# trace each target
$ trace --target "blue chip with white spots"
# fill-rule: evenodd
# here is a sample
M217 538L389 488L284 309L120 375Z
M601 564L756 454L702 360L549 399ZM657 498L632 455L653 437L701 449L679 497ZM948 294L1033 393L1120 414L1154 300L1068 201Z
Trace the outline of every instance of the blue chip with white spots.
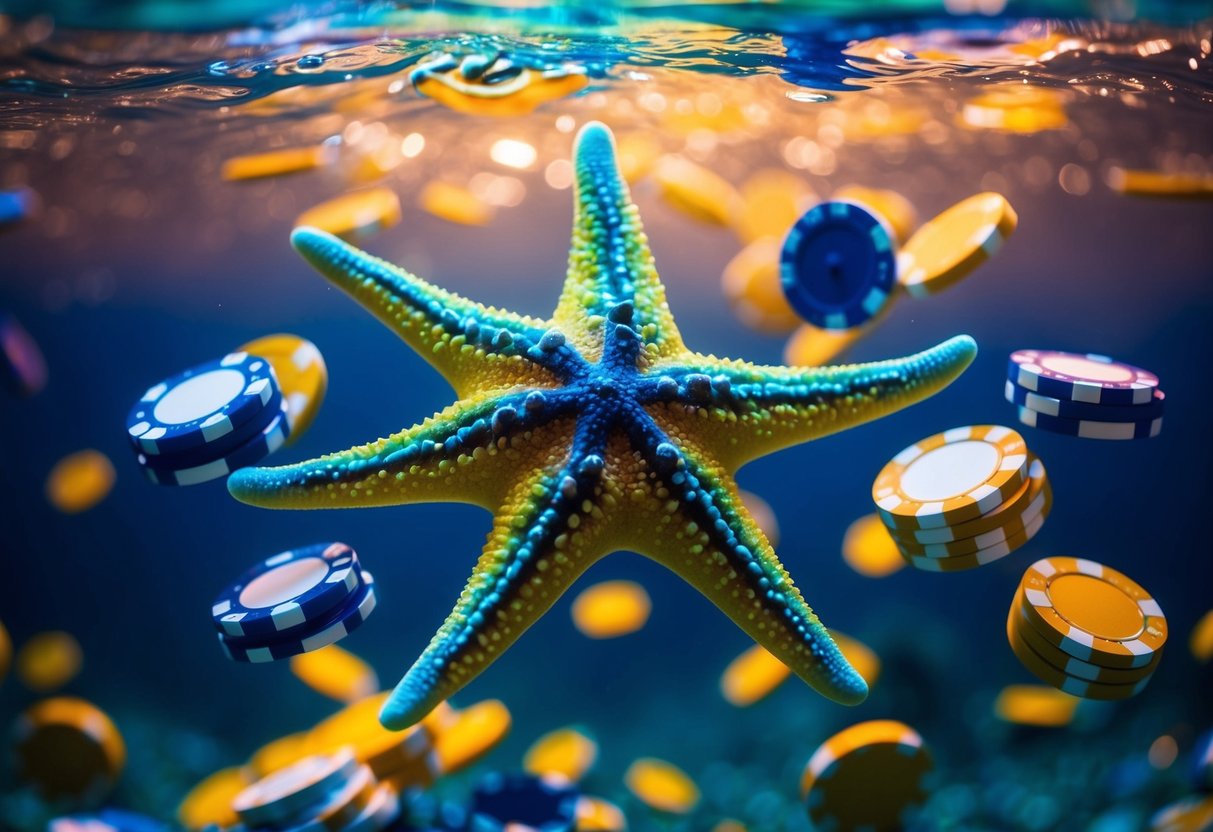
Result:
M168 459L172 455L207 448L211 459L247 441L276 416L281 394L270 362L258 356L237 352L189 369L149 388L130 411L127 421L128 434L136 450L150 458L158 456ZM248 436L242 436L241 428L261 425Z
M136 457L139 467L151 482L161 485L175 485L180 486L195 485L224 477L236 470L255 464L281 447L290 433L287 403L280 400L280 405L276 414L263 429L258 432L248 441L214 459L182 461L179 457L151 456L141 453Z
M469 832L508 832L515 829L528 829L537 832L572 832L576 827L576 811L579 793L575 787L527 775L494 772L484 778L475 791L472 802L468 827Z
M284 635L318 620L348 599L361 583L359 562L355 551L343 542L315 544L279 553L257 564L219 594L212 606L213 623L218 631L230 637L255 637Z
M785 239L781 255L780 276L785 297L794 310L807 321L823 329L844 330L857 326L871 319L883 309L896 285L896 258L891 234L882 221L858 205L841 201L832 201L819 204L804 214L793 226Z

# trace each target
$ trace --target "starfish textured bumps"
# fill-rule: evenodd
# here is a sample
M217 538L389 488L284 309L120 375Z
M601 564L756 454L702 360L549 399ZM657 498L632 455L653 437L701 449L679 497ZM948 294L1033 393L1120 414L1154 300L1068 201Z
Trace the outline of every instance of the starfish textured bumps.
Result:
M692 352L683 344L669 310L636 208L616 167L612 135L602 124L590 123L577 137L575 219L567 278L556 311L547 321L489 308L449 293L316 229L296 228L291 243L319 271L378 317L452 382L459 401L415 427L350 450L283 467L242 469L229 478L230 493L245 503L273 508L346 508L444 501L473 502L494 512L494 523L481 556L452 612L389 698L380 716L385 726L402 730L471 681L540 618L592 563L611 552L628 548L656 560L696 587L744 630L824 696L852 705L865 699L868 686L846 661L743 506L732 476L746 461L871 420L922 400L946 386L968 366L977 351L972 338L960 335L915 356L873 363L821 368L762 366Z

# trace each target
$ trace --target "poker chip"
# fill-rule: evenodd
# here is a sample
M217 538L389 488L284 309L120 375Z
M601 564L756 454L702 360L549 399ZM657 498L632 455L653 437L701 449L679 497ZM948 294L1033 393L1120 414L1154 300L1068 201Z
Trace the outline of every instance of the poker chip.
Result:
M843 560L855 571L865 577L884 578L904 568L906 564L894 539L878 514L872 513L859 518L851 523L845 532L842 547Z
M738 707L747 707L765 698L783 683L791 674L791 669L760 644L754 644L731 661L721 676L720 689L723 697L731 704Z
M66 631L46 631L34 635L23 644L16 656L15 667L17 676L26 687L33 691L45 693L61 687L73 679L81 670L84 656L78 640Z
M318 146L290 148L249 155L239 156L228 159L222 164L220 175L223 180L231 181L252 180L308 171L331 164L337 159L336 148L328 145L316 145Z
M1109 684L1135 684L1154 672L1161 658L1161 652L1155 653L1150 663L1138 668L1107 668L1072 657L1045 639L1033 626L1022 609L1022 596L1018 594L1009 614L1008 632L1013 631L1016 638L1051 665L1078 679Z
M1039 560L1026 571L1020 582L1024 613L1042 637L1069 655L1090 663L1112 668L1136 668L1148 665L1167 642L1167 626L1165 616L1156 601L1137 584L1117 570L1086 559L1058 556Z
M217 634L220 645L229 658L238 662L261 663L283 659L335 643L357 629L375 609L377 598L370 572L362 571L362 584L347 601L306 627L271 637L255 638L232 638L221 633Z
M999 543L969 554L940 557L925 557L903 553L903 557L913 566L923 571L942 572L965 571L987 565L1008 555L1025 545L1039 532L1047 516L1047 510L1028 524L1023 531L1009 537Z
M285 445L290 446L306 432L314 420L323 402L327 390L328 374L323 356L312 342L292 334L273 334L244 344L239 350L263 357L272 365L280 389L287 402L287 410L290 429Z
M807 212L794 224L784 240L780 269L781 283L789 304L808 322L822 328L834 330L849 329L875 317L885 306L896 284L896 267L893 241L885 225L861 206L849 202L832 201L820 204Z
M970 197L954 205L924 224L908 239L898 255L897 266L898 280L910 296L917 298L937 294L956 284L995 254L1017 226L1017 214L1007 200L998 193L985 192Z
M1190 796L1169 804L1160 810L1150 819L1149 832L1208 832L1213 829L1213 796Z
M455 713L454 721L434 738L434 753L437 759L439 771L443 777L456 773L476 763L500 744L510 730L512 718L508 708L498 700L484 700Z
M368 804L361 814L344 828L341 832L380 832L392 824L400 814L400 803L397 791L389 784L381 784L374 792Z
M1075 437L1106 440L1128 440L1152 438L1160 434L1163 421L1161 416L1151 419L1115 422L1068 419L1049 416L1024 407L1017 407L1017 415L1020 422L1028 426Z
M96 812L53 818L47 825L46 832L169 832L169 826L153 818L132 811L110 808L105 808Z
M0 382L13 394L22 397L30 397L41 391L46 386L48 374L45 359L37 343L24 327L10 314L0 312Z
M319 543L279 553L254 566L217 596L212 608L213 625L223 634L234 637L254 637L279 635L304 626L316 620L346 601L360 584L359 563L356 552L344 543Z
M1004 383L1004 396L1008 402L1043 415L1064 419L1104 422L1118 422L1150 420L1163 416L1166 395L1159 389L1154 389L1148 402L1137 405L1110 405L1071 401L1045 396L1019 386L1009 379Z
M495 214L495 208L467 188L453 183L440 180L431 180L422 189L418 198L418 205L424 210L434 216L456 224L471 226L482 226L491 222Z
M232 800L253 782L244 767L234 766L216 771L194 786L178 806L177 815L179 822L188 829L198 830L211 825L223 827L234 826L240 820L232 807Z
M1008 366L1008 379L1021 388L1049 397L1067 401L1105 405L1144 405L1150 403L1159 384L1158 376L1143 369L1096 354L1081 354L1048 350L1023 349L1011 353Z
M109 716L88 701L71 697L58 697L40 701L24 712L17 720L14 733L15 770L19 778L33 786L47 800L65 799L88 803L100 800L110 791L124 767L126 754L123 738Z
M255 464L281 447L289 434L289 425L284 402L269 423L249 441L220 457L210 461L184 468L174 468L165 464L170 460L163 458L152 458L140 453L136 459L140 468L149 481L161 485L189 486L202 483L226 476L236 470Z
M1038 727L1062 727L1072 722L1080 700L1051 686L1037 685L1008 685L1001 690L994 704L994 713L1005 722Z
M598 754L598 744L583 732L571 727L549 732L536 740L527 751L523 760L523 770L537 777L556 778L563 782L574 783L582 779L596 761Z
M1008 629L1008 641L1015 655L1022 665L1042 681L1053 686L1062 691L1078 697L1101 700L1122 700L1134 696L1146 687L1152 675L1148 675L1137 682L1128 684L1108 684L1080 679L1051 664L1043 657L1034 651L1021 639L1012 630Z
M469 828L481 832L510 832L517 829L533 830L533 832L572 832L576 826L578 793L574 787L528 775L494 773L483 778L472 796Z
M268 421L274 412L273 401L278 388L271 364L262 357L243 352L236 352L189 369L149 388L132 408L127 419L128 434L135 449L148 457L172 455L222 442L262 415ZM242 444L239 440L225 447Z
M904 244L918 226L918 216L913 204L901 194L891 190L852 185L837 190L832 197L836 200L851 202L870 208L874 214L886 222L893 233L894 239L898 244Z
M705 223L723 226L729 226L741 212L741 198L734 186L714 172L684 157L676 155L666 155L657 160L653 170L653 178L666 202L687 216Z
M602 798L582 794L577 803L577 832L627 832L628 827L626 817L620 807Z
M348 241L365 237L400 223L402 212L399 196L388 187L376 187L342 195L319 204L307 210L297 217L294 226L317 228Z
M330 794L322 805L307 810L305 819L288 827L287 832L341 832L358 818L369 806L379 785L375 777L367 766L361 765L356 767L353 773L346 782Z
M648 620L651 610L651 601L648 594L641 585L631 581L617 580L598 583L583 590L574 600L570 610L575 627L589 638L599 639L615 638L635 632L642 628Z
M955 428L926 438L904 449L883 468L875 480L872 493L882 519L891 529L932 529L974 519L996 508L1017 493L1027 479L1027 448L1020 434L1010 428L994 425L979 425Z
M827 739L810 758L801 780L801 792L815 828L826 829L900 830L906 828L905 812L926 800L924 780L933 767L931 756L918 733L905 724L890 720L875 720L854 725Z
M700 801L701 793L694 781L678 767L666 761L654 758L642 758L633 762L625 772L625 784L635 797L653 809L670 814L685 815L693 811Z
M815 367L828 364L848 349L871 330L872 324L845 330L829 330L804 323L790 337L784 348L784 362L793 366Z
M1185 198L1206 198L1213 197L1213 174L1205 173L1115 168L1108 172L1107 181L1112 189L1123 194L1141 196Z
M319 649L291 657L290 662L291 672L306 685L317 692L343 702L357 701L379 690L379 680L374 670L367 662L336 644L332 644Z
M287 827L299 811L319 803L353 777L358 767L352 752L344 749L332 754L307 757L248 786L233 799L232 807L243 822L251 827L274 825Z
M1050 510L1052 499L1051 490L1043 464L1039 459L1030 456L1029 475L1026 494L1027 499L1021 510L1007 510L1016 501L1015 497L982 517L987 517L997 521L988 530L969 536L938 543L924 543L912 539L907 532L891 530L891 534L902 553L924 557L945 558L957 555L973 554L997 545L1023 533L1036 519Z

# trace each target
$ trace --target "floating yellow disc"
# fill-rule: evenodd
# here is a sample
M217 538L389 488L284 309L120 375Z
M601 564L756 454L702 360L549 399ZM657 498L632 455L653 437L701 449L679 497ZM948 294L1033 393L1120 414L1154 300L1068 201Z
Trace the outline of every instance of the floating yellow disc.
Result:
M402 219L402 212L399 199L395 192L385 186L346 194L327 201L308 209L297 218L295 225L315 227L340 237L351 240L367 236L396 224Z
M1016 724L1043 727L1063 727L1071 722L1080 700L1051 686L1035 685L1010 685L1003 688L994 702L994 713L1004 721Z
M744 243L752 243L763 238L769 238L781 242L797 219L818 201L816 194L803 179L783 169L770 168L756 171L741 185L739 209L734 219L734 230Z
M511 726L511 716L505 705L497 700L484 700L458 712L456 721L435 739L434 748L438 770L444 776L453 774L479 761L497 746L506 736Z
M566 782L575 783L581 780L597 759L598 745L592 738L573 728L563 728L545 734L534 742L524 756L523 769L533 775L543 777L555 776Z
M360 658L335 643L322 648L291 657L289 662L291 670L300 680L317 692L343 702L355 702L373 694L379 689L379 680L373 668Z
M902 195L892 190L870 188L851 184L833 193L832 199L852 202L865 206L888 224L898 245L902 245L913 234L918 224L917 212L912 203Z
M1024 134L1064 128L1068 123L1063 97L1057 90L1018 85L1002 87L966 100L960 115L961 123L969 127Z
M1213 659L1213 609L1204 614L1192 630L1189 640L1190 650L1194 658L1201 663L1205 663ZM4 661L0 659L0 667L3 668ZM4 653L1 645L0 646L0 656ZM0 669L0 678L3 678L3 671Z
M92 508L107 496L113 488L116 476L115 469L107 456L97 450L87 449L66 456L55 465L48 476L45 487L47 498L52 505L65 514L77 514Z
M321 353L312 342L295 335L280 333L263 337L240 346L237 350L265 358L273 367L283 394L288 403L288 417L291 429L285 444L289 446L299 439L309 428L323 403L328 383L327 368Z
M746 707L766 697L788 678L791 672L789 668L761 645L755 644L735 658L726 668L720 680L721 693L728 702L739 707Z
M879 578L888 576L902 569L906 563L889 531L877 514L868 514L853 522L846 531L842 546L843 560L854 570L865 577Z
M987 192L970 197L952 206L920 227L904 245L898 257L899 282L911 296L919 298L936 294L958 283L981 264L992 258L1017 227L1017 214L1006 199L999 194Z
M224 162L221 171L222 178L229 181L246 180L278 176L307 171L330 164L336 158L335 147L321 146L296 148L279 150L258 154L235 157Z
M125 764L126 750L122 737L109 716L87 701L70 697L58 697L38 702L18 718L15 729L16 770L19 777L33 786L44 797L51 800L66 799L89 803L101 800L112 788Z
M642 628L647 621L651 611L651 600L643 587L632 581L617 580L603 582L592 586L581 592L572 604L571 613L575 626L587 637L599 639L612 638L630 634Z
M572 68L546 71L540 71L524 68L512 78L494 84L466 78L457 70L430 73L417 77L415 88L424 95L458 112L473 115L499 117L517 116L532 112L543 103L570 95L584 89L589 83L585 74Z
M665 155L657 161L653 170L653 176L667 202L686 215L705 223L723 226L729 226L740 210L740 198L735 188L720 176L704 167L681 156Z
M248 769L255 781L289 766L310 755L308 748L309 733L305 731L283 736L270 741L253 753L249 760Z
M1155 814L1150 821L1150 832L1208 832L1213 829L1213 796L1191 796L1168 805Z
M792 331L802 321L787 301L780 282L780 262L781 242L773 238L763 238L750 243L727 263L722 273L722 289L736 316L747 326L762 332L783 333Z
M747 827L742 823L738 821L730 819L720 820L712 829L712 832L748 832Z
M604 799L587 795L583 795L578 798L576 809L576 832L626 832L628 827L626 818L622 810L616 805Z
M1113 168L1108 174L1108 183L1114 190L1127 195L1184 198L1213 198L1213 174L1173 172Z
M649 174L662 152L660 144L648 134L639 132L619 134L616 140L616 153L620 171L626 182L633 184Z
M432 215L456 224L471 226L482 226L492 221L495 213L493 207L482 200L467 188L440 180L432 180L425 185L418 198L420 207Z
M824 329L808 323L802 324L793 334L785 346L784 354L785 362L792 366L815 367L830 363L869 331L873 323L884 316L870 321L865 325L839 330Z
M656 758L642 758L633 762L625 773L625 785L640 800L653 809L674 814L688 814L699 804L700 791L692 779L682 770L670 763Z
M39 692L49 692L64 685L78 674L82 666L83 654L78 642L71 634L61 631L48 631L33 636L21 647L16 658L16 672L18 677L28 689Z
M234 826L240 820L232 807L232 800L256 779L241 767L229 767L215 772L194 786L178 807L177 816L182 826L192 830L198 830L211 825L223 827Z

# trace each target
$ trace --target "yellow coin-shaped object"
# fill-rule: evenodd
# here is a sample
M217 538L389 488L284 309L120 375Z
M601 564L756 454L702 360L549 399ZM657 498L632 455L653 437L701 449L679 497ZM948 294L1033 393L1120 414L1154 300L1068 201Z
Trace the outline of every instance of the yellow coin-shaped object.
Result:
M323 402L327 390L328 378L327 368L322 354L312 342L295 335L281 333L263 337L242 345L238 350L265 358L273 367L283 394L288 403L288 418L291 429L285 444L291 445L306 432L314 420Z
M615 638L635 632L645 626L651 611L651 600L643 587L633 581L617 580L603 582L592 586L581 592L572 604L571 613L574 624L585 636L597 639Z
M482 226L492 221L495 212L492 206L482 200L467 188L440 180L434 180L427 183L420 193L418 200L421 208L432 215L456 224L471 226Z
M523 115L531 112L544 103L571 95L588 86L588 77L575 66L542 71L524 68L509 78L496 82L484 82L491 74L487 73L480 79L468 79L457 70L419 74L414 84L419 92L455 111L471 115L502 117Z
M908 294L917 298L937 294L958 283L980 265L993 257L1017 227L1017 214L1005 197L997 193L985 192L970 197L952 206L920 227L904 245L898 257L898 279Z
M1024 134L1064 128L1068 123L1063 97L1056 90L1016 85L981 94L966 101L960 115L961 124L969 127Z
M261 747L250 756L248 768L254 779L259 779L292 765L310 754L308 747L308 732L300 732L276 738Z
M317 228L348 240L366 237L398 223L402 217L401 203L395 192L385 186L346 194L319 204L301 214L296 221L296 226L308 226Z
M356 702L379 690L379 681L374 669L361 659L338 645L334 644L291 657L289 662L291 670L302 682L321 694L343 702Z
M331 754L348 747L358 762L368 765L378 778L391 781L400 789L429 785L439 772L439 761L435 753L433 736L424 721L403 731L389 731L379 723L379 713L391 693L386 691L359 700L320 722L309 731L304 750L308 756ZM483 729L491 733L492 726Z
M840 330L825 329L806 322L795 330L785 347L784 354L785 362L792 366L815 367L830 363L869 331L874 322L884 317L880 316L864 325Z
M741 822L731 819L726 819L719 822L712 828L712 832L748 832L747 827Z
M420 724L430 735L432 739L438 736L458 721L458 712L447 701L443 701L421 720Z
M453 774L476 763L496 747L506 736L511 726L511 717L509 711L503 703L497 700L484 700L458 712L456 721L435 739L434 746L438 771L444 776Z
M79 673L83 660L83 654L78 642L71 634L61 631L48 631L33 636L23 645L16 657L16 673L24 685L31 690L39 692L49 692L64 685Z
M226 827L237 825L239 819L232 807L233 799L255 780L243 767L229 767L215 772L194 786L178 807L177 816L182 826L192 830L198 830L211 825Z
M870 688L874 686L880 675L882 665L878 656L872 649L862 642L855 638L835 630L831 629L829 634L846 659L867 683Z
M634 796L653 809L673 814L686 814L694 810L700 800L700 791L692 779L679 768L668 762L654 758L642 758L633 762L625 773L625 784Z
M1201 663L1206 663L1213 659L1213 610L1209 610L1201 618L1192 630L1189 640L1189 648L1194 658ZM0 678L3 678L3 644L0 642Z
M616 153L620 171L626 182L633 184L649 174L662 154L661 145L647 133L632 132L619 135L616 140Z
M87 701L69 697L59 697L41 701L30 708L18 719L15 730L16 769L18 776L49 800L66 799L89 803L101 800L112 788L125 765L126 751L122 737L108 715Z
M897 244L902 246L914 232L918 224L917 212L912 203L902 195L892 190L870 188L851 184L834 193L833 199L856 203L866 207L887 223Z
M846 531L842 546L843 560L854 570L865 577L879 578L894 574L906 565L898 547L885 525L877 514L868 514L853 522Z
M576 832L626 832L628 827L626 818L622 810L616 805L602 798L585 795L578 797L576 808Z
M97 450L87 449L66 456L53 467L47 479L45 489L48 501L60 511L66 514L75 514L83 512L95 506L109 494L113 487L116 476L115 469L107 456Z
M994 712L1001 720L1016 724L1041 727L1060 727L1070 724L1080 700L1051 686L1035 685L1010 685L1003 688L994 702Z
M780 538L780 531L778 521L773 509L765 500L754 493L743 490L739 492L744 506L750 514L754 521L773 547L778 545Z
M926 800L924 780L934 765L919 733L902 723L889 720L876 720L851 726L825 741L812 756L802 778L801 787L810 817L816 828L843 830L898 830L904 828L904 812Z
M2 683L7 674L12 658L12 643L8 631L0 621L0 683Z
M221 171L222 179L229 181L247 180L278 176L312 170L332 163L336 156L335 147L323 146L284 149L258 154L235 157L224 162Z
M763 238L749 244L730 260L722 272L722 289L735 314L746 325L759 331L779 334L790 332L802 321L787 301L780 282L780 260L781 242L772 238Z
M1113 190L1126 195L1186 198L1213 198L1213 174L1173 172L1113 168L1108 175L1108 184Z
M523 767L528 773L541 777L554 776L572 784L580 781L597 759L598 745L593 739L574 728L563 728L545 734L533 743L524 756Z
M1155 814L1150 822L1150 832L1210 832L1213 828L1213 796L1191 796L1168 805Z
M720 176L704 167L681 156L667 155L660 158L654 166L653 175L665 200L679 211L692 218L711 225L729 226L740 210L740 197L734 187Z
M755 644L742 653L727 666L720 680L721 692L725 699L735 706L744 707L754 704L767 696L788 678L791 672L789 668L761 645Z
M771 168L756 171L741 185L739 209L734 220L734 229L740 239L747 244L768 237L781 242L797 219L818 201L816 194L801 178L783 169Z

